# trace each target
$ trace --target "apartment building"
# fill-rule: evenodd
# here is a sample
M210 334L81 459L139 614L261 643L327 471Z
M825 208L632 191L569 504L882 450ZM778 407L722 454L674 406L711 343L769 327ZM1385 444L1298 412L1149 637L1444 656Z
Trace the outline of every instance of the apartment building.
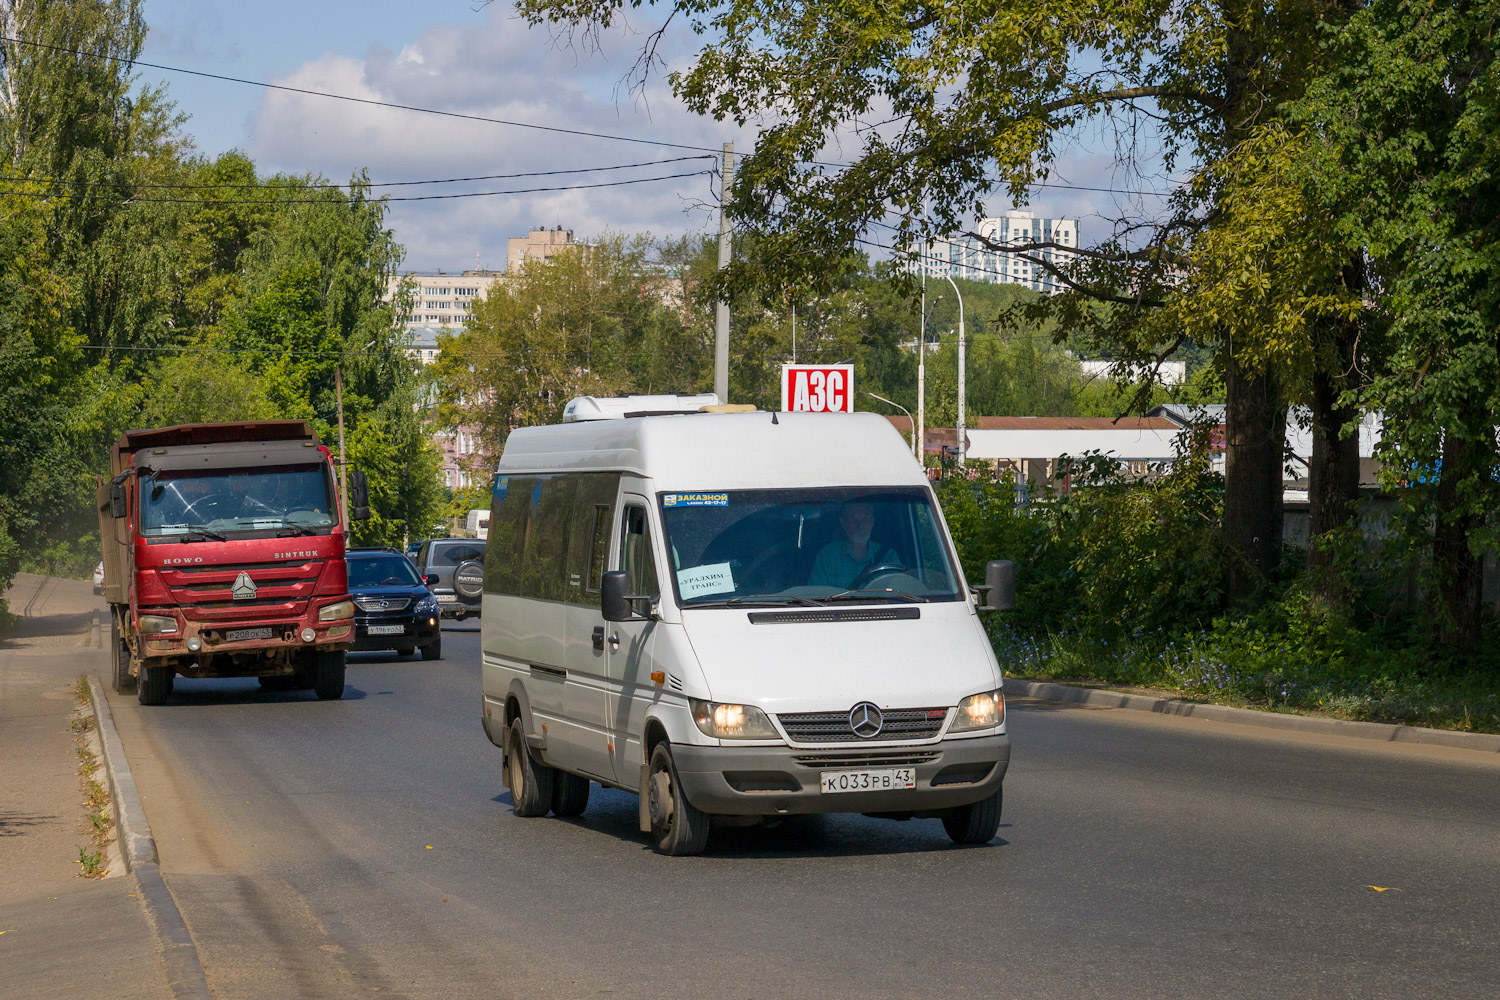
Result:
M1046 294L1056 294L1066 287L1045 264L1060 267L1075 260L1078 255L1073 249L1081 245L1078 220L1061 218L1038 218L1033 212L1012 210L999 217L981 219L975 229L975 234L930 241L907 252L904 268L910 273L940 279L949 277L984 282L1018 284ZM1029 247L1039 244L1058 244L1020 253L997 248L1006 246Z
M573 231L559 225L554 229L531 229L526 237L510 237L507 242L507 272L513 274L519 273L528 261L544 260L556 254L572 249L584 247L588 245L575 242Z

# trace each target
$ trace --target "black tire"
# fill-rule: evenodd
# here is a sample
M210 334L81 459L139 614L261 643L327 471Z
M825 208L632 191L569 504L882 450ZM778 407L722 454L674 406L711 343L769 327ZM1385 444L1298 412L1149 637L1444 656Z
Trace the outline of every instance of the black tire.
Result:
M532 817L545 816L552 807L555 771L535 760L530 753L522 720L518 717L512 721L508 731L505 759L514 813L520 817Z
M551 809L556 817L569 818L581 815L586 809L590 792L590 783L588 779L562 771L556 771L554 776Z
M697 855L705 849L710 827L710 816L692 805L683 792L668 744L663 742L656 744L651 755L647 781L648 806L653 840L657 852L671 856Z
M340 700L344 695L346 666L344 650L338 651L319 651L312 674L313 689L320 700Z
M441 636L440 634L430 643L419 648L423 660L437 660L442 658L441 643Z
M128 645L121 633L118 618L112 616L111 633L111 649L112 687L118 694L135 694L137 686L136 678L130 673L130 653Z
M952 810L942 821L949 836L955 843L970 845L986 844L994 838L998 830L1001 816L1003 797L1003 787L984 800Z
M165 703L172 690L172 670L167 666L147 666L143 665L140 670L137 694L139 703L144 706L158 706Z

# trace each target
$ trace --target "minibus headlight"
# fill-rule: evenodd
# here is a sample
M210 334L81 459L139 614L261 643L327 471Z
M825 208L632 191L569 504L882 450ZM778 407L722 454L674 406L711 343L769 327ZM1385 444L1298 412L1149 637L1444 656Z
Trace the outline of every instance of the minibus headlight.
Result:
M704 736L722 739L778 739L779 735L764 712L755 706L735 704L723 704L690 699L690 705L695 723Z
M319 610L318 617L319 621L333 621L353 618L356 611L352 602L347 600L325 606Z
M178 624L175 616L141 615L139 619L139 631L143 634L155 634L174 633L178 631Z
M999 689L970 696L962 700L959 704L956 717L948 732L952 733L994 728L1002 724L1005 710L1003 696Z

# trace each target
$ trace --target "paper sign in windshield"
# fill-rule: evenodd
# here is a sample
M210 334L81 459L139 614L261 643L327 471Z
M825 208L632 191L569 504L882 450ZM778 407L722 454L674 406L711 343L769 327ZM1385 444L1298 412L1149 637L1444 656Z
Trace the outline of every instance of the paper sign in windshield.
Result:
M735 590L730 563L726 562L715 564L708 564L677 571L678 585L681 599L685 601L708 595L727 593Z
M678 494L664 494L663 499L663 507L696 506L728 506L728 493L680 493Z

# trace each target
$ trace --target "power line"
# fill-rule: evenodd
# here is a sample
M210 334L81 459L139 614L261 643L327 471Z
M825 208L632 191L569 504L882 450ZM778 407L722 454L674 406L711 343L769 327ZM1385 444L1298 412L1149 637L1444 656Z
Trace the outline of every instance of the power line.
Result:
M357 186L374 188L434 185L532 177L615 171L715 158L707 154L694 155L627 164L437 179L388 182L332 183L291 183L285 186L303 190L340 190ZM55 178L0 176L0 183L50 183L87 188L104 188L190 190L276 190L271 178L259 183L140 183L129 181L77 181Z
M707 175L709 171L700 170L668 175L584 184L549 186L509 190L409 196L384 196L375 200L383 202L407 202L462 199L617 187ZM297 204L332 204L328 198L205 199L191 198L138 198L128 196L120 200L124 203L182 204L201 205L274 205ZM112 200L112 196L61 192L32 192L0 189L0 196L7 195L42 199L83 200Z
M108 54L70 49L41 42L9 36L0 36L0 40L44 49L72 56L119 62L128 62L132 65L239 84L366 105L554 133L702 152L717 153L717 149L710 147L531 123L401 104L241 78L138 60L125 60Z

